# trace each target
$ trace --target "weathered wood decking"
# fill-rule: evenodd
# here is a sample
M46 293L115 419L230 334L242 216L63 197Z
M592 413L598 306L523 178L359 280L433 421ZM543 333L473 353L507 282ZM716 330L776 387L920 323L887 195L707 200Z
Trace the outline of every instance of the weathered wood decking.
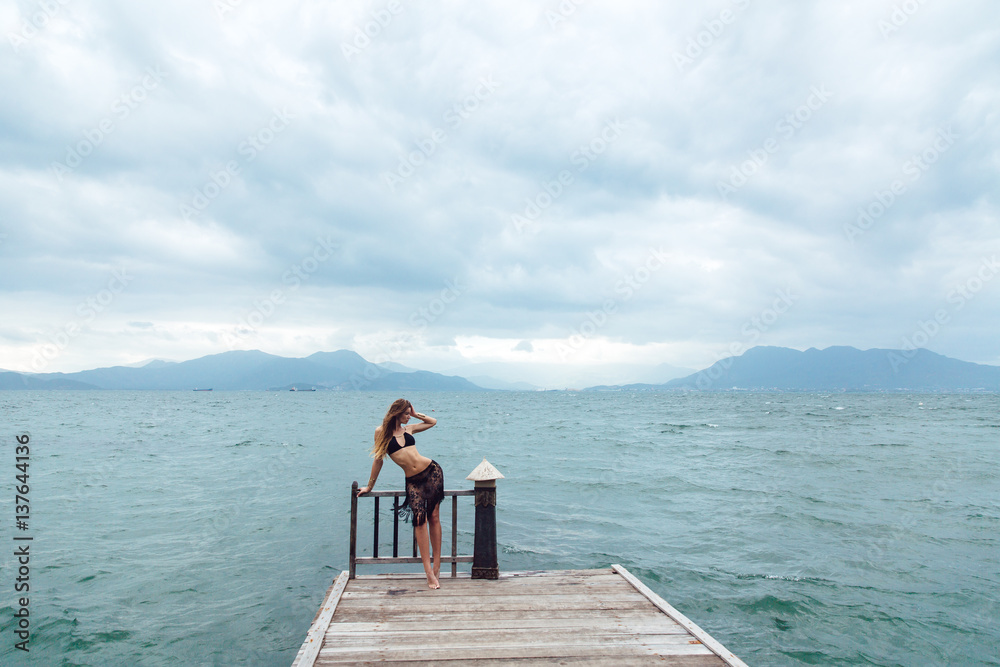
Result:
M617 665L648 664L702 667L721 665L746 665L623 568L614 564L608 569L502 573L498 581L443 577L440 590L428 590L423 575L371 575L350 580L344 571L331 586L295 660L293 667L373 664L475 666L518 664Z

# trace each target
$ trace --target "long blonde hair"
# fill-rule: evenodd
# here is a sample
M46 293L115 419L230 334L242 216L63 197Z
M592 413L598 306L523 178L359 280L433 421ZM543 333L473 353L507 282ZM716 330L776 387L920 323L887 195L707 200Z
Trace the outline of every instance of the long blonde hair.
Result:
M379 439L376 442L371 452L373 458L380 459L385 457L390 443L394 437L394 433L400 422L400 417L412 408L412 404L408 401L404 399L397 399L390 406L383 420Z

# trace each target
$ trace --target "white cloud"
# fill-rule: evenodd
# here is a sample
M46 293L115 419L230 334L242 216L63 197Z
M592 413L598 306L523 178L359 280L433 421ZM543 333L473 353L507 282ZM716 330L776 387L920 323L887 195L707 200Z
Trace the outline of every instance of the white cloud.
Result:
M997 251L998 97L994 3L973 1L960 12L934 2L892 24L893 2L762 5L721 0L710 5L652 3L584 4L558 21L545 13L557 7L522 2L430 7L405 3L387 20L385 2L345 2L332 5L236 3L222 16L211 4L121 5L96 1L66 4L42 30L0 59L0 84L11 93L0 104L0 303L11 318L0 332L0 367L19 367L103 285L114 266L132 266L137 279L50 364L57 371L154 357L185 358L227 349L223 337L276 289L287 298L254 332L255 346L289 356L341 345L369 354L385 341L405 341L402 363L457 364L467 353L479 360L554 356L554 350L610 299L619 307L571 363L600 364L604 358L698 366L747 338L743 330L785 288L802 296L754 341L802 348L835 344L895 346L988 254ZM995 363L1000 291L989 283L929 345L939 353ZM285 275L312 253L318 238L332 238L339 250L293 289ZM906 189L859 237L844 232L897 179ZM239 169L196 216L183 217L180 209L234 161ZM627 301L616 287L641 267L652 247L669 257ZM905 167L947 127L958 139L915 177ZM468 286L433 319L415 315L457 279ZM34 6L28 3L0 11L3 34L16 31ZM87 155L59 181L50 168L83 142ZM341 46L381 17L366 46L348 60ZM418 164L393 190L384 179L402 160ZM744 165L746 181L723 199L718 186ZM540 208L526 228L512 222L533 202ZM293 119L268 135L270 120L284 108ZM601 132L616 119L623 128L609 141ZM693 60L679 68L674 55L690 48ZM142 86L152 67L163 79Z

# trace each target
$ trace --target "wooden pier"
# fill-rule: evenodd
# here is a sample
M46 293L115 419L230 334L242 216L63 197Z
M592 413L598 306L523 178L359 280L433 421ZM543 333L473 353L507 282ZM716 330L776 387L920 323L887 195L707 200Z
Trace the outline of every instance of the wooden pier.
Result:
M350 569L341 573L329 587L292 667L389 664L404 665L444 665L448 667L549 664L607 666L652 664L691 667L725 666L746 667L743 662L621 566L587 570L500 572L496 561L495 480L503 476L485 461L467 478L475 480L476 491L445 491L452 499L452 553L441 560L451 564L452 577L442 577L439 590L429 590L423 574L356 575L356 566L420 562L416 555L399 557L398 522L394 516L392 557L379 557L378 498L391 496L395 510L401 490L371 493L375 503L372 557L357 556L357 482L352 489ZM475 495L476 523L475 554L460 557L455 549L458 496ZM457 564L472 562L472 573L457 573Z
M412 665L483 666L552 664L606 666L653 664L692 667L741 666L745 664L623 568L615 564L608 569L501 573L499 580L476 580L469 577L442 578L440 590L428 590L423 575L359 575L353 580L344 571L331 586L292 667L387 664Z

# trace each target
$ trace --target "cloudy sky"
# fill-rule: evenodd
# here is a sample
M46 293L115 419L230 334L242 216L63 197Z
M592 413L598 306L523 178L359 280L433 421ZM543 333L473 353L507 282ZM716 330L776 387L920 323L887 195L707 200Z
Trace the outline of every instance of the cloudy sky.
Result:
M482 2L183 0L168 3L73 0L18 0L0 5L0 81L0 368L25 371L70 371L155 358L182 360L233 349L257 349L290 357L349 347L370 359L436 370L488 362L553 363L577 368L609 363L662 364L698 368L757 344L796 347L922 347L973 362L1000 364L1000 218L1000 5L989 1L845 0L818 2L728 0L681 2L567 0Z

